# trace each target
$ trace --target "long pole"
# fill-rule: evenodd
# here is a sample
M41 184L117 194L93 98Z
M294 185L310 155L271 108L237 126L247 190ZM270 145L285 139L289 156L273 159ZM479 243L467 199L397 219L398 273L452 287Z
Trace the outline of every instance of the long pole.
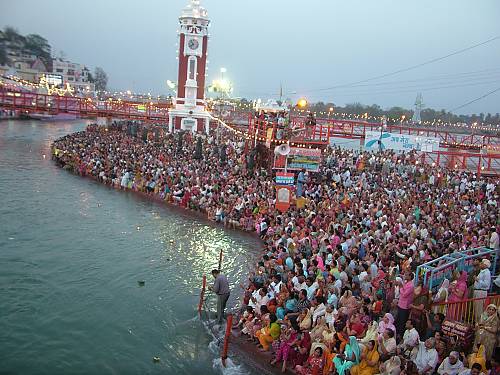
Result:
M218 270L220 271L221 269L223 257L223 250L221 247L219 257Z
M204 300L205 291L206 287L206 275L203 275L202 288L200 294L200 298L198 308L198 313L201 318L201 313Z
M233 315L229 314L227 318L226 329L224 343L223 350L221 354L221 358L223 366L226 367L226 359L229 357L227 356L232 326Z

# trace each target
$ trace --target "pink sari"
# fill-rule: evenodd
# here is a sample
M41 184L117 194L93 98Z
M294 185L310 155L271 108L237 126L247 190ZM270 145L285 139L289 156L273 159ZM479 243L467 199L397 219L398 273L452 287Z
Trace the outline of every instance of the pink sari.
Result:
M446 316L448 319L455 320L460 320L461 317L458 315L462 315L465 311L464 308L459 302L465 300L467 297L467 272L462 271L458 280L455 286L453 286L453 282L449 289L449 294L447 302L449 303Z

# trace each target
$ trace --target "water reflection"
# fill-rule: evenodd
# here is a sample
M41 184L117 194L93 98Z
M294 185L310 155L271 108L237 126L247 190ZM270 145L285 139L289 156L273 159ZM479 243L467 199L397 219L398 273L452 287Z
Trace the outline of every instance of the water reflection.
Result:
M217 266L221 247L224 252L223 269L234 287L245 276L258 244L254 238L237 232L227 232L203 220L195 219L183 211L169 208L73 175L55 166L43 153L48 155L51 141L67 132L82 130L84 123L5 122L0 122L0 243L0 349L0 360L2 371L27 374L78 373L112 374L117 373L179 374L214 373L209 367L214 357L207 348L211 339L202 329L196 318L196 308L202 276ZM153 355L161 358L160 363L152 363ZM137 280L145 280L145 287L139 287Z

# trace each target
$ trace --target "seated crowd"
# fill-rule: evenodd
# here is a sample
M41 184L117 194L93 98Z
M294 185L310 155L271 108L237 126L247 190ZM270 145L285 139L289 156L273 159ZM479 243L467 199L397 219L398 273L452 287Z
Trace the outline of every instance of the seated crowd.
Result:
M468 347L456 338L445 336L441 328L444 319L460 315L449 302L459 302L473 296L475 292L489 289L481 275L492 266L490 260L477 258L472 272L454 272L433 294L415 273L418 265L446 254L484 246L498 250L498 180L475 175L471 173L420 164L413 153L396 154L390 150L375 154L331 148L325 150L320 173L307 174L303 189L304 207L292 206L285 214L274 210L275 191L271 174L267 170L253 169L243 152L244 144L229 131L222 132L222 142L217 144L215 136L203 137L201 158L196 151L197 143L189 133L182 137L165 136L154 142L133 137L118 126L107 129L95 127L63 137L53 144L53 156L59 164L83 176L89 176L114 187L142 192L184 207L205 212L210 219L228 226L257 232L264 241L263 256L249 279L238 324L244 334L264 351L273 351L273 363L302 374L350 373L354 375L389 374L438 374L443 375L494 373L498 371L497 335L500 331L497 306L473 308L477 325L473 343Z

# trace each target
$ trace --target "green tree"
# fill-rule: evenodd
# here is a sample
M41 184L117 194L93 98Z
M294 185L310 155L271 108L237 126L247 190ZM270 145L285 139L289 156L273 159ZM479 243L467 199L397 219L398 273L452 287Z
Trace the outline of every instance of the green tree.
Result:
M0 65L8 65L9 61L6 51L3 45L0 45Z
M37 34L30 34L25 37L24 50L30 53L39 57L43 61L46 66L48 70L52 70L51 46L46 39L41 36Z

